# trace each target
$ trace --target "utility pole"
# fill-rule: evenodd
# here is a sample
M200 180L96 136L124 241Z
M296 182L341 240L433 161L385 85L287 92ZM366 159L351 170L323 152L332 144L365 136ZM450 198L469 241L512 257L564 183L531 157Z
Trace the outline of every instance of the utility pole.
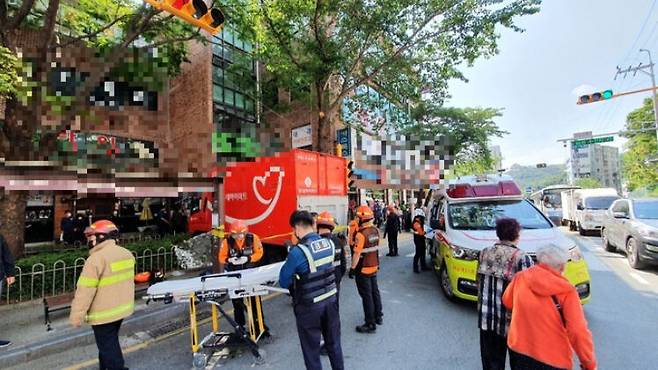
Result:
M616 80L617 76L621 74L625 77L629 72L633 72L633 75L636 75L638 71L643 73L651 77L652 82L653 96L653 103L656 135L657 140L658 142L658 93L656 90L656 82L654 70L654 65L652 61L651 52L646 49L640 49L639 52L646 52L648 56L649 60L649 64L644 66L641 62L637 67L629 67L623 70L618 66L617 68L617 72L614 79Z

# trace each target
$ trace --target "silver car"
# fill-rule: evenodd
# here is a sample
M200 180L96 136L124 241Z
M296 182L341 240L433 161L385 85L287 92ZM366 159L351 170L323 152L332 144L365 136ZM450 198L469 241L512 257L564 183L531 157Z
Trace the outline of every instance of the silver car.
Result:
M649 264L658 264L658 199L620 199L615 201L606 212L601 233L605 250L612 252L619 250L626 252L629 263L632 268L640 269Z

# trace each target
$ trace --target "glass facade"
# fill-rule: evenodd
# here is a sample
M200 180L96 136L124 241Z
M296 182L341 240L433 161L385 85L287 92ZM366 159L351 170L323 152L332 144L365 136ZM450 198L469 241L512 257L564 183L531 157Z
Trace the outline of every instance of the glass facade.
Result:
M230 27L226 26L221 33L214 37L212 64L213 68L213 96L215 132L213 136L213 151L217 154L219 163L224 156L240 158L253 156L257 148L256 139L256 70L257 64L251 53L253 47L250 43L242 41Z
M357 88L354 95L343 100L342 109L342 114L344 121L352 125L363 127L371 131L377 132L379 135L392 134L398 131L399 127L408 123L410 119L405 108L395 104L371 87L363 85Z

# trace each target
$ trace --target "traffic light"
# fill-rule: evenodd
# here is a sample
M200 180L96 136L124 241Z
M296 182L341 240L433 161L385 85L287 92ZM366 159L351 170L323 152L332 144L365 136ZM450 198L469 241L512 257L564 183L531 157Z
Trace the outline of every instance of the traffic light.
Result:
M170 13L197 27L204 29L211 34L215 34L221 31L225 19L224 15L220 9L215 7L209 8L205 0L144 0L156 8Z
M354 168L353 170L354 165L354 161L349 160L347 165L346 178L346 182L348 190L354 187L354 182L355 182L353 178L354 174Z
M612 90L606 90L602 92L597 92L592 94L580 96L577 102L578 105L591 103L596 102L603 100L607 100L613 98L614 94Z
M547 167L546 163L540 163L535 166L538 168L545 168Z

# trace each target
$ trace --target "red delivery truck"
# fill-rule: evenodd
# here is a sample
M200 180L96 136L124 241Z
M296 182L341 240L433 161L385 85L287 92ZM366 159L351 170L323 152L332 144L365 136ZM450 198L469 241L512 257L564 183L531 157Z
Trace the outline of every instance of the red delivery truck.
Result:
M267 255L285 256L285 248L278 248L291 238L290 215L296 209L304 209L314 212L330 211L339 225L347 225L348 201L346 182L346 159L327 154L297 149L288 152L283 152L271 157L261 157L252 162L243 162L233 163L227 166L224 182L225 210L225 222L230 223L240 219L247 224L250 231L258 235L265 246ZM204 193L201 200L200 211L191 216L189 222L189 233L211 231L211 215L212 193Z
M296 209L304 209L314 212L330 211L336 218L336 223L343 225L347 224L348 201L346 183L346 159L336 156L296 149L288 152L279 153L271 157L261 157L252 162L235 163L228 166L224 182L225 200L225 219L228 224L240 219L249 226L249 230L259 236L265 245L282 246L291 238L290 215Z

